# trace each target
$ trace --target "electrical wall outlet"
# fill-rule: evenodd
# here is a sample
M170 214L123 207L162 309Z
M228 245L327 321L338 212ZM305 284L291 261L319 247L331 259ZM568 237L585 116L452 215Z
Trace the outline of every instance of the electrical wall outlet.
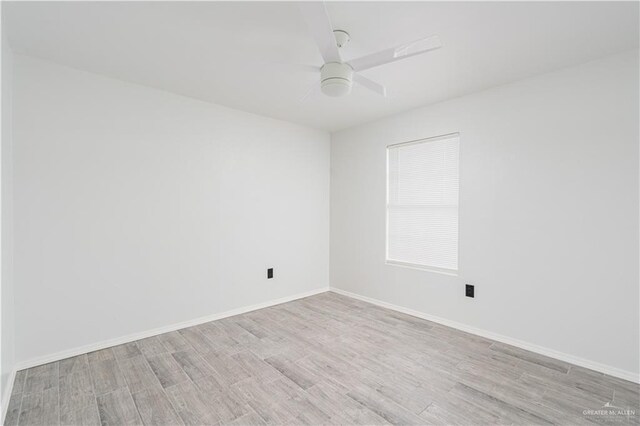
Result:
M465 293L466 297L474 298L474 285L468 284L466 284L465 287Z

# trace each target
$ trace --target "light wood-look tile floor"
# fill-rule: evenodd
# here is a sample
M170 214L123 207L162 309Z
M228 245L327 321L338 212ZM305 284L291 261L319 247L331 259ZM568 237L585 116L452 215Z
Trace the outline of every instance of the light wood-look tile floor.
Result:
M5 425L92 425L157 424L161 425L272 424L525 424L638 424L639 385L469 334L332 293L323 294L44 365L18 372ZM611 406L636 411L626 416ZM605 406L610 415L596 413Z

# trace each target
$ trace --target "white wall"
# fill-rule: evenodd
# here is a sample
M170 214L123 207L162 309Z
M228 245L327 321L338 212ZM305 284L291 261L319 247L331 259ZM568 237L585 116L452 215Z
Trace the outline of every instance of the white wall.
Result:
M329 137L327 133L210 104L16 55L14 78L14 164L16 323L16 356L20 362L72 348L328 286L329 186ZM266 280L266 268L275 267L275 279Z
M639 357L638 148L639 144L638 55L637 50L584 65L448 101L333 134L331 152L331 283L333 287L449 320L604 365L638 377ZM452 277L385 264L385 147L389 144L445 134L460 131L460 248L459 277ZM476 299L464 298L464 283L476 284Z
M639 360L638 251L638 51L442 103L334 134L331 143L331 284L335 287L528 342L636 374ZM100 341L319 288L328 285L329 185L329 139L328 134L16 55L14 75L15 296L17 361L24 361ZM452 277L384 264L385 146L389 144L457 131L461 136L460 276ZM476 283L477 298L464 298L463 283ZM265 268L275 266L276 280L265 280Z
M0 394L3 415L8 403L9 391L9 380L15 364L14 319L13 256L13 229L12 220L13 216L12 189L12 77L13 59L11 50L3 33L2 38L2 68L1 72L2 82L1 93L2 124L0 156L1 160L0 186L1 196L1 224L0 228L1 234L0 244L1 255L0 318Z

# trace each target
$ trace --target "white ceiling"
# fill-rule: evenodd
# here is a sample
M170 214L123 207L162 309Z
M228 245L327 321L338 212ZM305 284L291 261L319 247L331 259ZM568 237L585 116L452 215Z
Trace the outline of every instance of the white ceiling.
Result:
M440 50L363 72L367 76L387 86L388 95L386 99L358 87L346 98L328 98L318 93L301 102L303 95L319 76L298 65L322 65L322 60L294 2L3 2L3 16L11 46L15 52L39 57L77 68L260 114L333 131L427 104L638 47L638 2L332 2L327 5L334 27L349 31L352 42L343 49L343 58L348 59L437 33L444 44Z

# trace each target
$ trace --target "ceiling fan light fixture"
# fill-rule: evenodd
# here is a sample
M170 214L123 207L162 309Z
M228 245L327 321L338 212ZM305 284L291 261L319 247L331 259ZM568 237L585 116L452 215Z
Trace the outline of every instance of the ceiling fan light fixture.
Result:
M324 94L331 97L338 97L348 95L351 91L353 84L353 69L347 64L335 62L331 62L324 65L321 69L321 89Z
M311 35L314 39L325 64L321 69L321 90L326 96L337 97L348 95L351 91L354 81L363 87L385 97L387 89L382 85L371 80L360 73L365 70L431 51L443 47L437 35L424 38L350 60L345 63L339 50L349 42L350 36L347 31L340 29L334 29L324 1L308 1L299 3L299 8Z
M322 82L321 89L324 94L331 97L341 97L347 95L351 92L352 87L352 83L344 80L338 79L332 79L329 81Z

